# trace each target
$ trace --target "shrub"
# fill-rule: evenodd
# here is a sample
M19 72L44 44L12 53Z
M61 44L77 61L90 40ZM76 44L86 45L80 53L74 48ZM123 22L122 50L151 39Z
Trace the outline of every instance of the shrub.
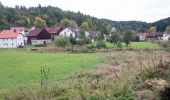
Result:
M70 42L70 41L69 37L65 36L59 36L54 39L54 44L58 45L56 46L64 47L64 49L66 45L67 46Z
M106 48L107 47L106 42L102 41L99 41L96 43L96 47L99 48Z
M96 45L93 43L89 45L86 47L90 49L96 48Z
M118 41L116 45L117 48L122 48L122 46L121 41Z
M80 45L84 45L85 43L85 39L84 38L80 38L78 41L79 46Z
M90 44L91 43L91 39L88 37L87 37L84 39L86 44Z

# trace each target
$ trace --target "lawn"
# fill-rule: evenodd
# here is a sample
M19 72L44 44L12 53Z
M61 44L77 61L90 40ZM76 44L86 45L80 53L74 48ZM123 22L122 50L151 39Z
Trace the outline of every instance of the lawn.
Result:
M123 48L128 48L141 49L149 48L150 49L159 49L160 47L158 44L149 42L131 42L130 46L128 47L125 46L125 43L122 43ZM107 42L107 47L112 47L110 48L114 47L113 44L112 44L109 42Z
M41 66L45 66L49 68L50 72L49 74L49 78L52 82L53 81L57 79L66 77L71 75L76 72L78 72L86 68L87 69L91 69L93 68L102 61L104 57L103 57L100 55L94 53L92 54L79 54L59 53L46 53L28 52L24 51L8 50L0 50L0 89L8 87L12 87L17 85L20 84L25 84L36 83L40 81L40 72Z

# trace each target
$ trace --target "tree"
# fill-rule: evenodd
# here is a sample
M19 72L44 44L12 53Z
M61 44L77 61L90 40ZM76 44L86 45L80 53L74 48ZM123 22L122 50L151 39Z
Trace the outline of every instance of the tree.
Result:
M72 53L73 51L74 45L76 44L76 40L77 39L73 38L73 36L70 37L70 41L72 48Z
M111 34L111 38L110 42L115 44L114 45L114 46L120 41L121 41L120 37L117 33L113 33Z
M78 28L78 27L77 23L73 20L71 20L70 23L70 27L73 28Z
M110 24L106 26L106 30L108 34L110 34L112 30L112 26Z
M166 33L169 34L170 34L170 26L169 24L166 28Z
M156 27L150 27L149 31L147 32L152 33L156 33Z
M60 25L64 27L66 27L70 26L70 20L68 19L64 19L60 21Z
M133 34L134 34L132 30L126 30L124 33L124 35L123 39L127 47L128 46L129 46L130 43L133 39Z
M57 46L64 47L65 48L70 42L70 41L69 37L65 36L59 36L55 38L54 37L54 42Z
M46 22L46 21L39 17L35 17L35 19L34 23L36 28L43 28L47 27Z
M89 28L88 22L84 22L81 24L81 28L83 31L87 31Z

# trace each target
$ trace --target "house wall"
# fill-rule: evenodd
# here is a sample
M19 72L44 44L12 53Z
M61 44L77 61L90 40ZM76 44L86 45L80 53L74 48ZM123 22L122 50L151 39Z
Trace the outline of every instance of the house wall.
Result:
M140 41L144 41L145 40L145 36L143 35L139 35L139 37Z
M85 36L88 37L90 33L86 31L85 32Z
M44 29L37 35L37 40L44 39L51 39L51 35Z
M170 37L170 35L168 34L163 34L163 40L168 40Z
M69 36L70 38L71 34L74 38L75 37L75 33L70 30L67 28L66 28L62 31L61 31L59 35L65 36Z
M24 46L24 39L22 34L20 34L16 37L18 38L8 38L0 39L0 48L16 48L20 46Z
M32 45L38 45L43 44L47 44L51 43L51 39L46 39L42 40L31 40Z
M17 38L12 38L6 39L8 38L4 39L0 39L0 48L17 48Z
M17 47L22 46L24 46L24 38L23 34L18 34L17 39Z

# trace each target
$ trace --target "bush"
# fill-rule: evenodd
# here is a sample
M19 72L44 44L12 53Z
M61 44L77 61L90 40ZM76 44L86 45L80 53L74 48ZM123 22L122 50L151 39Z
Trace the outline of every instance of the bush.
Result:
M91 43L91 39L88 37L87 37L84 39L86 44L90 44Z
M54 44L55 44L58 46L66 48L64 47L67 46L70 42L70 41L69 37L65 36L59 36L55 38L54 39Z
M93 43L91 43L91 44L86 47L90 49L96 48L96 45Z
M117 48L122 48L122 46L121 41L118 41L116 45Z
M85 41L85 39L84 38L80 38L78 41L78 45L82 45L86 44Z
M99 41L96 43L96 47L99 48L106 48L107 47L106 42L102 41Z

